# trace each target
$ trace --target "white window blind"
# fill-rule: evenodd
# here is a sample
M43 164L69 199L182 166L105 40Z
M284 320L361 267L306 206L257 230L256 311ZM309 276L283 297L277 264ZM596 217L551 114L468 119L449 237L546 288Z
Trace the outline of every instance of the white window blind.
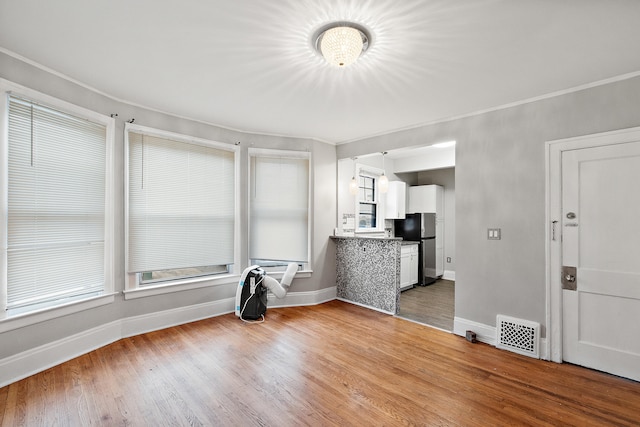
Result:
M296 158L258 153L252 153L250 159L250 242L249 257L253 260L308 262L309 184L309 158Z
M103 292L105 285L105 216L106 126L99 124L10 96L9 104L8 155L7 270L7 309L11 309Z
M217 265L233 264L235 200L235 167L234 152L216 148L130 131L128 135L129 152L128 193L128 273Z

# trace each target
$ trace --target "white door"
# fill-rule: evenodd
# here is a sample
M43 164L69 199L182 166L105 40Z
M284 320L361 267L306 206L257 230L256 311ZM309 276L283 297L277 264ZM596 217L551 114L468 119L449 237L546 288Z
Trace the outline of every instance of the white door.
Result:
M559 224L562 228L562 275L564 279L562 294L562 357L565 361L630 378L640 381L640 141L565 151L562 154L562 218ZM574 272L564 267L576 267Z

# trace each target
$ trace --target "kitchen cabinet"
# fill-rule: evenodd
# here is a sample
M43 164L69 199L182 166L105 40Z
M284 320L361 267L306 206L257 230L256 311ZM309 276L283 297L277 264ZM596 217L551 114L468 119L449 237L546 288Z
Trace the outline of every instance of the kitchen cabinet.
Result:
M416 244L402 244L401 251L400 271L401 275L400 282L400 289L403 290L407 289L418 283L419 244L415 243Z
M417 244L415 245L411 245L412 249L411 248L410 265L410 284L413 285L417 284L419 280L419 264L420 260L419 253L419 245Z
M385 219L404 219L406 215L406 183L399 181L391 181L385 198Z
M436 220L440 219L444 219L444 191L442 186L436 185L422 185L418 186L410 186L409 189L408 205L409 205L408 213L436 213Z

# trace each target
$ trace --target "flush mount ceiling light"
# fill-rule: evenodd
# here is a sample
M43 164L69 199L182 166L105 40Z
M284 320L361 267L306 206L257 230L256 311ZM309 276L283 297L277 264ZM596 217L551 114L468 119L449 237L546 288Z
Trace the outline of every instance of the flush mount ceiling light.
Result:
M371 38L369 32L361 25L349 22L334 22L320 28L313 37L313 43L316 50L332 65L339 67L345 67L356 61L362 53L366 51L369 47Z

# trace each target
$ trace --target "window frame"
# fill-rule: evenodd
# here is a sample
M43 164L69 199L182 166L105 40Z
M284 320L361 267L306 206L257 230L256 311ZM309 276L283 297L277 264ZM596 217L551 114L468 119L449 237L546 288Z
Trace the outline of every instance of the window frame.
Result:
M384 219L385 221L384 201L378 188L378 183L379 177L383 175L383 170L368 165L358 164L356 166L356 177L358 184L358 192L355 198L355 205L354 209L356 222L355 233L372 233L383 232L385 228ZM367 204L374 205L376 210L375 218L376 222L376 227L360 227L361 204ZM373 189L374 199L373 201L361 200L361 188L360 183L361 177L373 178Z
M247 247L250 248L251 231L250 222L251 208L251 196L250 185L252 177L251 172L251 157L276 157L296 159L304 159L308 161L308 172L307 193L308 197L307 204L308 213L307 224L307 262L302 264L302 268L298 272L298 277L302 277L299 273L305 273L305 278L312 270L312 235L313 217L312 202L313 196L312 189L313 165L311 152L305 151L286 150L250 147L248 150L247 163L247 211L246 215L247 229ZM268 272L270 276L280 277L278 273L283 273L286 269L286 265L276 266L265 265L263 269ZM249 264L256 260L249 258Z
M0 333L6 331L112 303L115 299L114 285L115 271L114 258L115 227L114 223L116 216L115 210L114 181L115 171L114 156L115 134L115 122L113 118L60 99L0 78L0 161L3 171L0 175L0 246L0 275L3 279L0 285ZM23 310L19 313L11 314L5 310L7 297L7 257L8 225L7 221L8 193L8 168L9 96L13 96L60 111L60 112L105 126L105 162L104 253L104 286L101 294L41 305L33 310Z
M143 283L139 278L139 273L129 273L125 267L125 288L123 292L126 299L132 299L218 285L233 283L237 281L241 272L240 265L240 221L234 220L234 242L233 265L227 273L186 277ZM179 142L226 150L234 154L234 216L237 220L240 209L240 189L240 173L239 169L240 161L240 151L238 146L230 144L140 125L126 122L124 129L124 201L125 240L124 247L126 266L129 258L129 132L132 132Z

